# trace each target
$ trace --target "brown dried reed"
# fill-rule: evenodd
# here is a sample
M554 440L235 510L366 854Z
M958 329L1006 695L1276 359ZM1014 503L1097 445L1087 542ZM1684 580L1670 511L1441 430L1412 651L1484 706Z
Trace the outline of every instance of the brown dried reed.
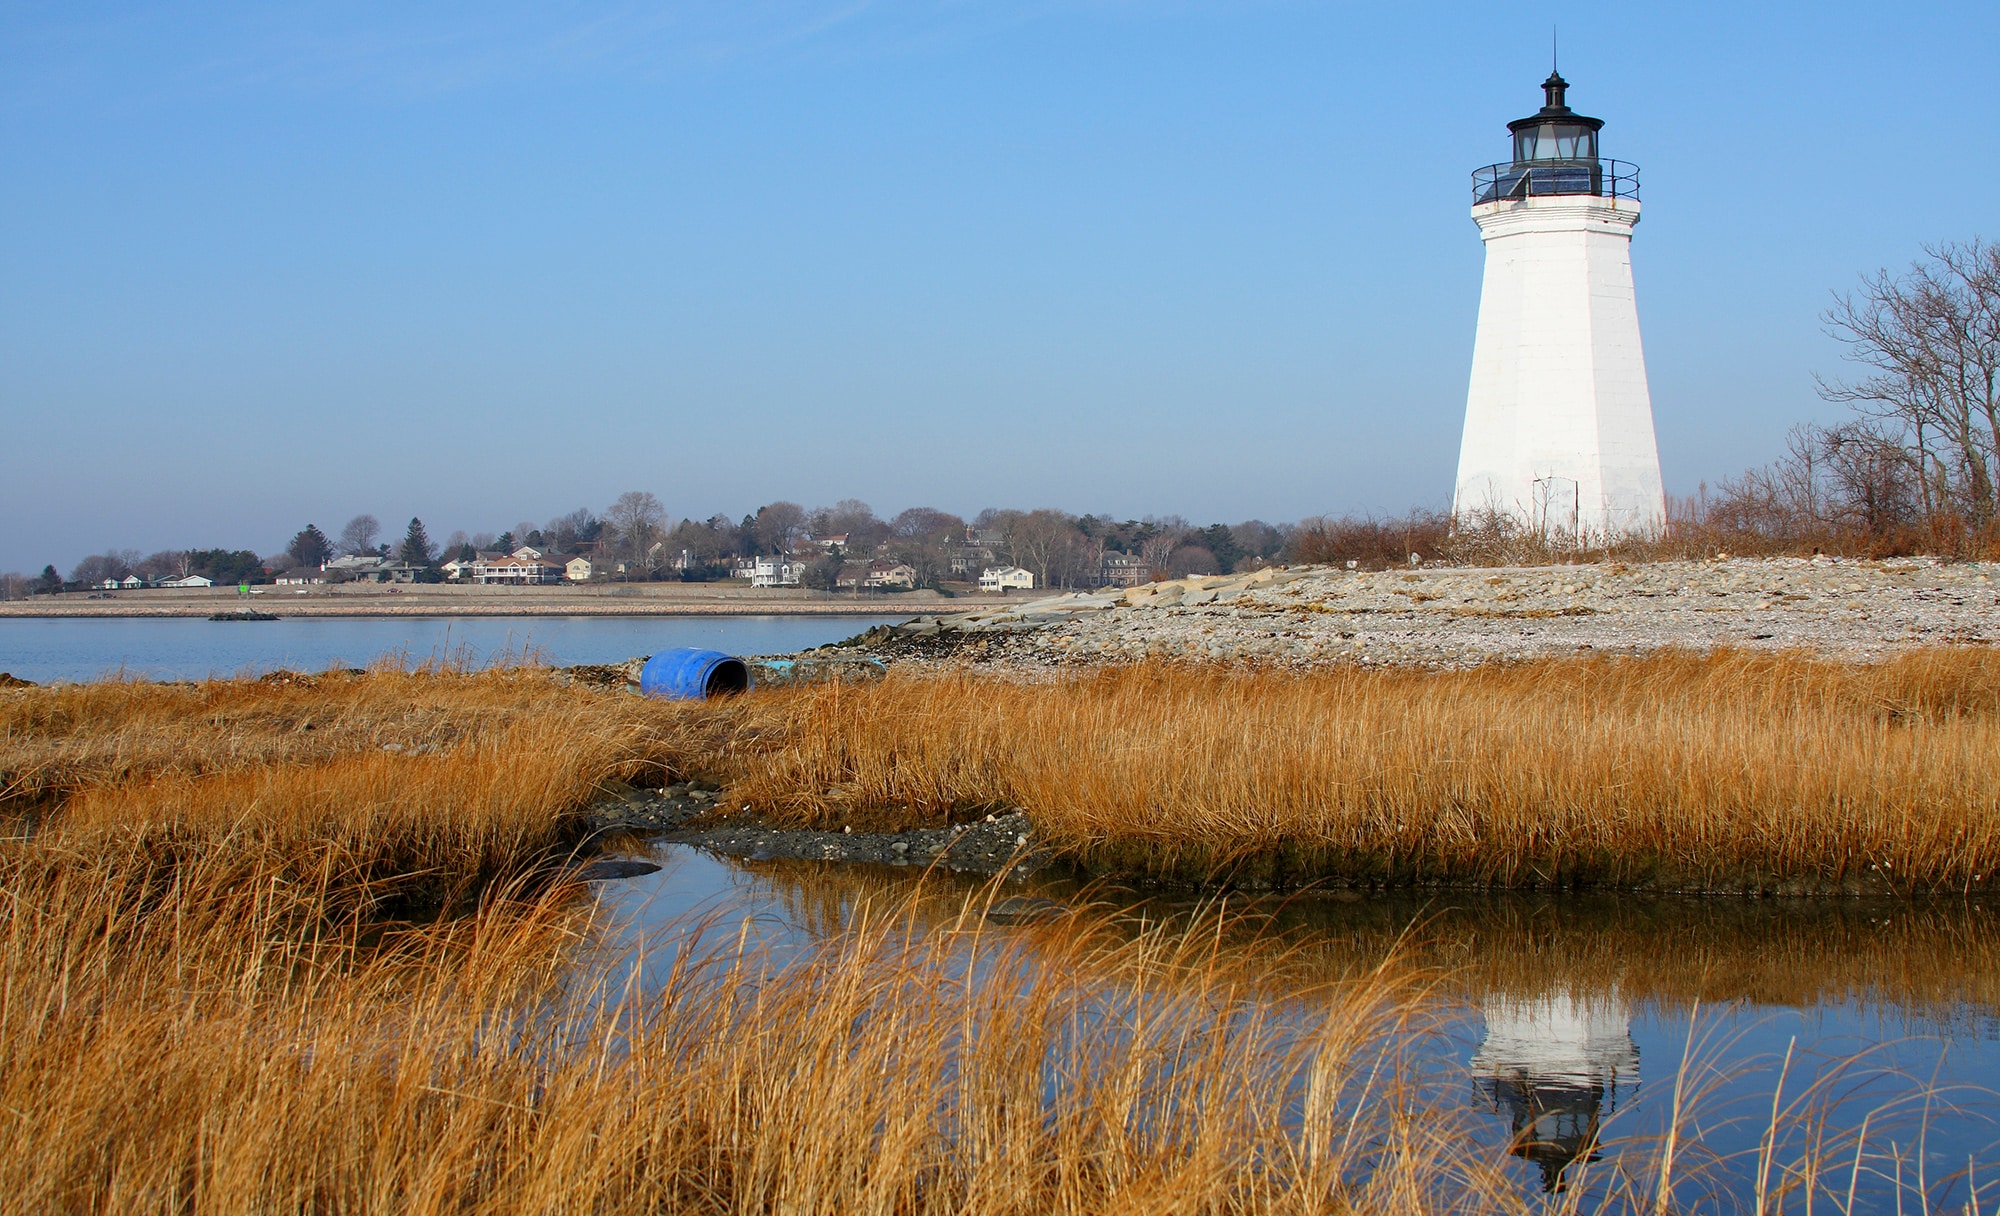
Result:
M1041 685L959 676L893 676L874 685L792 688L707 704L659 703L560 686L541 672L439 673L172 687L118 683L15 691L0 698L0 807L29 808L52 824L158 842L184 827L227 819L233 841L281 850L291 838L381 850L376 873L460 873L483 885L575 843L585 807L608 783L700 774L726 782L725 810L803 827L905 828L1025 806L1046 842L1101 870L1277 886L1333 879L1359 883L1906 894L1986 890L2000 870L2000 654L1942 647L1867 665L1747 651L1548 661L1446 672L1351 668L1304 674L1177 666L1114 668Z
M1542 662L1443 673L1353 668L1303 675L1206 668L1119 668L1045 686L966 678L892 679L872 688L804 690L718 709L753 744L728 756L732 804L797 824L903 826L1015 804L1027 808L1049 841L1098 867L1176 878L1232 877L1258 885L1338 878L1373 884L1454 883L1512 887L1613 886L1772 892L1959 892L1990 887L2000 860L2000 656L1983 649L1934 649L1866 666L1786 654L1714 653Z

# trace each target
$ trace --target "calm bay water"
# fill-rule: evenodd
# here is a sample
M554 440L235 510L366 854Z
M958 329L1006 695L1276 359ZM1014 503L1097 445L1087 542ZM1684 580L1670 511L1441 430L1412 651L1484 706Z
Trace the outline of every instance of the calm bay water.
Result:
M656 617L521 616L501 617L286 618L267 622L225 622L180 618L0 618L0 671L40 683L116 677L173 680L261 674L279 668L315 672L332 667L363 666L394 656L409 664L450 658L484 664L532 654L554 665L618 662L674 646L702 646L737 654L785 653L846 638L893 617L798 616Z
M1622 1169L1643 1180L1680 1101L1678 1160L1687 1210L1707 1209L1719 1194L1750 1208L1775 1097L1786 1115L1766 1179L1775 1190L1814 1135L1840 1174L1820 1184L1843 1199L1851 1183L1857 1212L1905 1212L1964 1204L1969 1163L1980 1181L2000 1178L2000 987L2000 919L1981 905L1586 897L1402 896L1251 901L1243 907L1249 931L1232 944L1254 962L1284 942L1289 976L1307 959L1323 980L1362 974L1392 954L1440 976L1441 1021L1405 1063L1435 1102L1468 1117L1530 1196L1566 1190L1588 1210L1604 1199ZM882 908L918 877L913 869L732 861L680 846L654 846L661 872L599 887L605 899L656 947L705 922L712 939L736 943L740 925L781 964L839 926L863 900ZM1089 892L1159 917L1190 907L1186 898ZM948 885L935 920L941 926L977 882L932 878ZM1024 889L1058 901L1077 898L1074 884L1037 882ZM1273 968L1269 1001L1286 1002L1285 982ZM1866 1130L1859 1171L1852 1171L1854 1138ZM993 932L1034 934L1033 927L994 926ZM1782 1210L1807 1210L1796 1193Z

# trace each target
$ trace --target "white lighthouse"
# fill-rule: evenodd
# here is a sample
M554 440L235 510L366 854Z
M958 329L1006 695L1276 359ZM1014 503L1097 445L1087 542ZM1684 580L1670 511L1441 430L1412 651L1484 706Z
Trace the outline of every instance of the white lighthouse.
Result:
M1665 506L1629 257L1631 233L1640 216L1635 165L1598 158L1600 120L1575 114L1565 102L1567 82L1553 72L1544 83L1545 104L1537 114L1511 123L1514 159L1475 172L1472 214L1487 249L1454 506L1459 519L1501 518L1547 540L1583 542L1658 531L1665 523Z

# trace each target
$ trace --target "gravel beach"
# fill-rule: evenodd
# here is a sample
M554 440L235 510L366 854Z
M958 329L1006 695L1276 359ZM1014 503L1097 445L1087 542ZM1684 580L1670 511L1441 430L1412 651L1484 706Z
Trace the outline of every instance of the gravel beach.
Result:
M1511 568L1428 568L1366 572L1318 568L1268 569L1249 575L1197 577L1130 588L1042 597L950 616L923 616L896 627L881 627L844 644L901 664L1034 671L1073 666L1150 660L1215 661L1300 669L1346 664L1454 667L1563 655L1729 647L1808 650L1830 657L1867 661L1927 645L1989 645L2000 640L2000 566L1923 560L1858 561L1819 557Z

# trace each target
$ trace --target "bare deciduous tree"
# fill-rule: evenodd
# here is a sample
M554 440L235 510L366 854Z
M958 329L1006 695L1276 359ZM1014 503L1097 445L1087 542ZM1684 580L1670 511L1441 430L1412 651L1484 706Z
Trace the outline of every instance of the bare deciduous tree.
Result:
M135 550L124 550L89 556L82 560L72 570L68 581L92 587L108 580L118 580L134 573L136 567L144 558Z
M754 518L755 541L760 551L778 554L789 553L806 532L807 516L803 507L794 502L778 501L760 508Z
M900 513L889 523L891 535L897 539L932 546L955 542L963 538L966 523L960 517L928 507L914 507Z
M581 545L597 540L601 531L601 526L596 516L586 508L579 509L556 517L547 522L541 530L548 545L559 551L568 552Z
M343 527L338 544L340 551L347 555L375 554L380 530L380 523L373 515L361 514L353 518Z
M1177 516L1170 516L1162 519L1148 521L1156 529L1141 541L1139 551L1141 557L1154 572L1163 577L1168 570L1172 555L1192 529L1185 520Z
M647 564L655 545L662 537L665 521L664 507L651 492L629 491L620 496L606 511L604 521L617 533L618 551L633 563Z
M141 577L153 580L186 577L192 570L192 554L186 550L163 550L150 555L134 565L134 569Z
M2000 458L2000 247L1976 240L1924 247L1926 257L1898 276L1884 270L1863 278L1859 290L1838 297L1823 319L1828 333L1846 347L1848 358L1867 370L1855 380L1820 380L1822 397L1853 405L1907 451L1916 467L1920 505L1929 523L1949 513L1980 529L1997 517L1995 460Z
M1001 532L1005 550L1011 563L1034 573L1039 587L1069 587L1078 585L1095 564L1096 554L1071 517L1061 511L1042 509L1026 513L996 512L996 525Z

